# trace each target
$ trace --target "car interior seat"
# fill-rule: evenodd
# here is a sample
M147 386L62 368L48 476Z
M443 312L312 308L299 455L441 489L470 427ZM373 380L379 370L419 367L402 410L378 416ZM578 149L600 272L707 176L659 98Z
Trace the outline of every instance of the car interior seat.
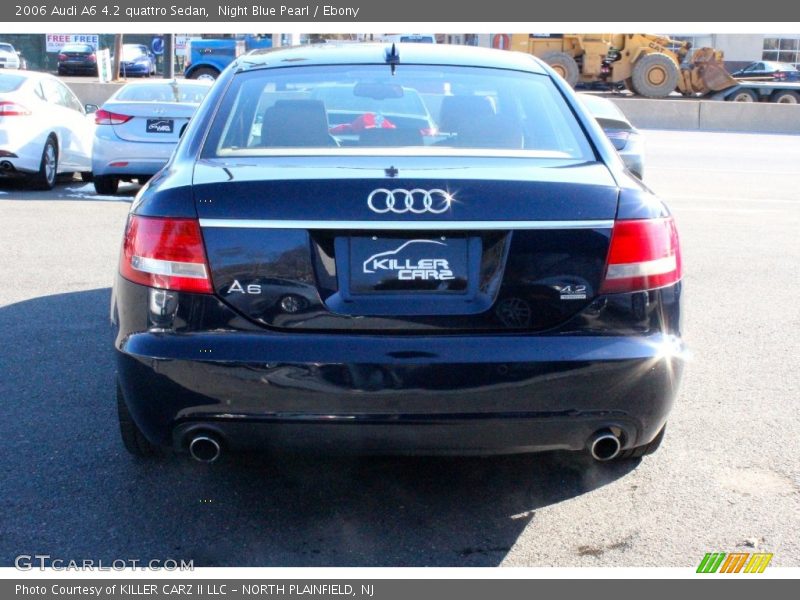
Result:
M456 137L445 140L444 144L462 147L485 148L503 148L518 149L523 147L523 135L521 125L513 119L496 114L494 105L489 97L483 96L448 96L443 98L440 116L439 128L441 132Z
M337 146L336 140L330 135L326 111L322 100L279 100L265 110L263 114L260 141L260 147L320 147Z

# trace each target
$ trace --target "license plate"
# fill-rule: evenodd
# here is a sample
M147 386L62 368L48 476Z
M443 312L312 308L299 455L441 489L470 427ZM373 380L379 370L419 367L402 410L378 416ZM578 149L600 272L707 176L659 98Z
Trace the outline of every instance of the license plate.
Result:
M405 239L394 238L355 237L350 239L350 292L355 294L397 292L466 293L469 265L467 239L446 237Z
M171 119L147 119L146 130L147 133L164 133L166 134L173 133L174 129L174 121Z

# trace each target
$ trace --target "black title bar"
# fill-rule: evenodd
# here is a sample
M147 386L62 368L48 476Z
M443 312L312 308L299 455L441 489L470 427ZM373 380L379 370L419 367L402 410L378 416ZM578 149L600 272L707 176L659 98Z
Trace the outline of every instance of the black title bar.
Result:
M758 0L758 10L754 12L752 3L726 3L723 9L717 4L683 0L672 0L668 2L647 2L640 0L572 0L568 2L552 2L508 0L488 0L481 2L414 0L331 0L324 2L257 0L166 0L114 0L107 2L61 0L13 1L0 5L0 19L6 24L17 22L205 22L302 23L387 23L411 22L448 24L489 22L538 23L579 21L584 22L615 22L618 29L630 29L629 22L681 22L689 18L694 22L714 23L722 18L727 22L750 24L776 17L790 30L800 31L800 3L787 3L782 0ZM742 28L742 33L752 30L752 26Z

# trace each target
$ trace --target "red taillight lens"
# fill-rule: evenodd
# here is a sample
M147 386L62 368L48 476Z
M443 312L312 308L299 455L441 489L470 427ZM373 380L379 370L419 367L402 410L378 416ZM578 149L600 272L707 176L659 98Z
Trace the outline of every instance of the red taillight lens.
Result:
M9 101L2 101L0 104L0 116L24 116L32 114L30 110L24 106L15 102Z
M99 125L119 125L125 123L133 118L132 116L115 113L101 109L96 111L95 116L95 123Z
M58 55L58 61L66 61L67 59L67 55L62 53L61 53L59 54Z
M92 62L96 62L96 56L95 54L91 54L88 56L88 60Z
M129 218L120 263L120 274L130 281L151 287L197 293L212 293L212 289L203 241L198 221L193 219L179 219L143 217L134 215Z
M677 230L672 217L648 220L621 220L615 222L611 240L605 278L601 286L600 293L615 293L639 291L666 286L679 281L682 275L681 257Z

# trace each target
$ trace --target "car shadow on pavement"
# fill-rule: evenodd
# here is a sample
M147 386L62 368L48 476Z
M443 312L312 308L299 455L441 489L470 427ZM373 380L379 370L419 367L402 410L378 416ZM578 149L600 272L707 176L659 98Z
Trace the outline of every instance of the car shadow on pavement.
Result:
M0 179L0 200L52 200L71 201L132 202L141 187L135 183L121 182L117 194L111 195L98 195L94 188L94 184L90 182L84 182L79 178L73 175L59 175L54 188L50 191L34 190L28 181L23 178Z
M111 328L108 322L109 288L35 298L0 308L0 395L3 405L0 435L6 451L0 464L0 566L12 566L17 555L40 553L67 560L185 560L199 566L495 566L500 564L528 525L537 521L536 511L614 482L636 468L637 461L600 465L569 453L470 458L336 456L271 454L230 456L208 467L176 455L139 462L123 450L117 430Z

